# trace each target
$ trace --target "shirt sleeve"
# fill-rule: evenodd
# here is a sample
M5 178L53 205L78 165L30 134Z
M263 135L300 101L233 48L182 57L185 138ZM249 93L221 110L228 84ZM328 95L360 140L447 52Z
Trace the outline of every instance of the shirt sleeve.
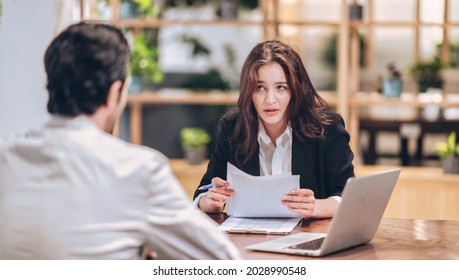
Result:
M239 259L240 255L238 250L225 234L217 229L217 224L207 216L196 208L188 199L183 189L173 174L170 167L164 158L161 162L154 161L148 168L151 174L148 181L149 195L145 198L147 201L147 215L146 219L147 229L147 238L150 245L160 259Z
M204 192L202 193L199 194L199 195L194 198L193 203L195 206L199 208L199 202L202 197L207 193Z
M330 196L332 197L328 197L334 199L339 203L341 203L342 199L342 197L340 196Z

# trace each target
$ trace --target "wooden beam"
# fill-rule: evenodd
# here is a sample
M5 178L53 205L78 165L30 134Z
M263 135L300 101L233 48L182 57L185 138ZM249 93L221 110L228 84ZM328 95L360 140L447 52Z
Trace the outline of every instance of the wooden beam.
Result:
M374 66L374 38L373 29L372 25L368 25L366 34L365 39L366 37L365 62L365 66L369 68L373 68ZM367 3L368 18L368 22L373 22L374 20L373 0L368 0Z
M420 20L420 0L416 0L415 5L415 23L416 21L415 30L415 41L413 46L413 50L414 60L416 62L420 60L420 24L419 26Z
M348 119L348 110L349 102L348 104L349 87L348 80L349 82L348 70L349 56L348 58L349 50L349 23L348 2L345 0L341 0L341 19L342 23L339 28L338 44L337 53L337 71L338 78L337 82L338 102L337 110L340 115L346 120Z
M268 16L268 10L269 0L259 0L259 4L262 14L262 22L263 36L263 40L268 40L269 38L269 28L267 22L269 21Z
M80 20L81 22L84 18L84 0L80 0L79 3L80 1Z
M447 23L449 23L449 16L448 12L449 8L449 0L444 0L444 10L443 21L446 25L443 25L443 36L441 52L441 62L446 65L450 61L449 44L449 37Z
M130 142L134 144L142 144L142 103L138 103L136 102L130 104Z
M120 9L121 9L120 4L120 0L110 0L112 5L112 21L114 25L119 27L121 26Z

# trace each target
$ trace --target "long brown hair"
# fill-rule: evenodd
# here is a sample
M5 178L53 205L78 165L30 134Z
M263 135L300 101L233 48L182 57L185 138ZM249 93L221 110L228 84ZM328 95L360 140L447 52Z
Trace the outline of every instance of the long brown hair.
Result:
M252 95L256 87L258 70L261 66L272 63L276 63L281 66L285 74L291 94L291 98L286 112L288 121L292 129L293 133L301 142L308 138L313 139L321 139L324 135L324 127L333 121L327 111L328 106L325 100L318 95L312 84L305 68L298 53L290 46L277 40L271 40L257 44L249 54L242 68L240 80L240 94L237 105L238 111L235 127L230 137L230 140L236 152L236 159L240 164L244 164L257 152L258 118L252 99Z

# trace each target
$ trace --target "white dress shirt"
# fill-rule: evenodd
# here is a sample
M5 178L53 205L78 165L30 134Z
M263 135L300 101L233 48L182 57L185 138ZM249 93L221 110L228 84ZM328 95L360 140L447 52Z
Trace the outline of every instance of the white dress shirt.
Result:
M292 143L293 139L291 126L287 126L285 130L275 141L277 145L274 145L267 133L261 120L259 118L259 130L258 134L259 152L260 174L261 176L285 174L291 174L292 156ZM341 196L330 196L339 202L341 202Z
M263 123L259 119L259 130L258 134L259 152L260 175L263 176L285 174L291 174L292 148L292 131L289 125L285 130L276 140L276 145L274 145L270 138L267 134L264 127Z
M150 245L159 259L229 259L240 258L238 250L225 235L216 229L216 224L190 203L184 191L172 173L166 158L158 152L148 148L130 144L101 131L90 119L81 116L76 118L53 117L41 130L0 140L0 259L137 259L142 245Z

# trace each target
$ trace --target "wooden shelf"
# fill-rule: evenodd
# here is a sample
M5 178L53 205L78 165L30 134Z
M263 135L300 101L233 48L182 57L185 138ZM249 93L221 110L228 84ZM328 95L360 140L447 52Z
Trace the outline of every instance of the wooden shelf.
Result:
M456 26L459 27L459 21L458 23L454 22L443 23L429 22L419 22L397 21L399 22L394 21L390 21L384 22L385 21L382 21L378 22L350 22L350 26L355 28L376 27L389 27L393 28L408 27L406 28L415 27L438 27L442 28L447 27L452 27Z
M456 98L443 98L439 101L427 100L422 100L419 95L417 98L414 94L406 93L402 94L401 98L386 98L378 93L359 93L352 98L351 103L353 105L362 107L363 106L384 105L395 106L410 107L421 108L425 107L429 105L437 105L442 108L455 107L459 107L459 94L450 94Z
M325 21L312 21L294 20L282 20L278 21L266 21L266 23L270 24L289 25L308 26L325 26L338 28L341 24L341 22Z
M224 20L220 19L216 20L202 20L198 19L194 20L168 20L160 19L162 20L150 19L120 19L120 26L130 28L160 27L174 25L191 25L198 26L196 25L211 26L223 26L227 25L234 26L260 26L264 23L260 21L240 20Z
M91 23L98 23L113 24L113 21L111 20L102 19L92 18L87 18L83 19L83 21Z
M222 92L191 92L187 93L177 92L172 91L168 92L163 91L163 93L153 92L143 92L139 94L131 94L128 98L128 103L131 104L184 104L207 105L236 105L239 94L234 92L230 92L226 93Z
M232 92L212 91L208 92L198 91L191 91L183 90L167 89L156 92L154 91L147 91L137 94L130 94L128 98L128 104L139 104L143 105L152 104L180 104L203 105L236 105L239 96L239 92ZM337 100L336 93L331 91L319 91L319 95L324 98L331 107L335 107L337 104Z

